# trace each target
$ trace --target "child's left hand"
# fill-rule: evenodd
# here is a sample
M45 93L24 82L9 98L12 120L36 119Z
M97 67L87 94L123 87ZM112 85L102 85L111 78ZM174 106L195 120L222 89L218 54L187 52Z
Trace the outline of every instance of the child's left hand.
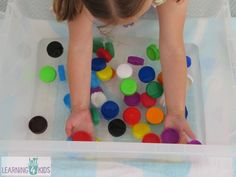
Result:
M188 142L188 140L187 136L191 138L192 139L196 139L196 137L192 130L191 129L189 125L187 120L186 120L183 115L183 117L174 116L174 115L167 114L167 117L166 115L164 126L165 124L165 128L173 128L177 130L179 132L180 136L180 142L178 143L185 144Z

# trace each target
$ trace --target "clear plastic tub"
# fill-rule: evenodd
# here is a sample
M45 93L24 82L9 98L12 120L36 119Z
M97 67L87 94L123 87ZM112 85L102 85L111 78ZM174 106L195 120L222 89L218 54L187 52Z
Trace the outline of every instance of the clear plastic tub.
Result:
M32 113L35 115L41 115L49 118L50 127L47 131L48 135L44 135L44 138L52 140L66 140L64 129L65 121L69 114L69 111L64 104L63 101L64 96L69 93L67 82L61 82L57 79L56 83L50 84L42 83L38 78L38 73L41 68L46 65L54 66L52 67L56 68L62 63L66 68L66 60L67 42L62 39L44 39L40 41L38 48L37 69L35 73L35 87ZM196 45L186 44L186 49L187 55L191 56L192 60L192 66L188 71L190 75L194 78L194 83L189 89L187 101L187 106L189 113L188 120L189 120L194 131L197 135L200 141L205 142L205 134L204 115L202 99L200 67L198 56L198 49ZM156 39L120 37L113 38L113 41L116 55L109 66L115 69L120 65L118 64L127 63L128 56L135 55L146 58L146 47L155 42ZM117 118L122 118L123 110L127 107L123 101L123 96L119 90L119 85L121 80L116 77L110 81L102 83L103 90L108 99L117 102L120 107L120 112ZM137 142L132 135L131 128L127 128L125 135L119 138L112 138L108 131L108 121L102 118L100 125L96 126L96 136L103 141L114 141ZM60 58L56 59L49 57L46 51L47 45L53 41L59 41L65 47L65 53ZM145 65L152 66L156 72L156 76L161 70L159 61L153 62L147 59L145 61ZM163 129L163 123L159 126L151 126L152 131L160 134ZM138 70L142 67L132 66L134 70L133 78L138 81L139 81L138 74ZM145 122L145 114L147 109L145 109L140 104L138 109L142 111L142 122ZM146 84L139 83L138 93L144 93ZM32 137L34 139L41 136L37 135ZM159 108L160 105L156 104Z
M0 78L1 82L0 89L0 115L1 119L0 130L0 154L17 155L39 155L43 156L50 155L54 158L69 161L72 156L78 159L105 159L116 158L124 160L131 159L162 160L176 162L176 160L192 161L198 159L212 157L233 157L235 153L234 146L236 142L235 129L234 106L236 105L235 92L232 68L232 64L235 53L234 48L235 43L231 38L234 33L231 27L230 7L228 1L220 0L206 0L190 1L188 17L186 24L185 36L187 54L193 58L193 66L190 71L194 79L194 83L188 95L187 104L189 104L190 122L194 130L205 145L200 146L184 145L150 144L134 143L132 138L118 139L119 142L102 134L98 135L107 142L82 143L65 141L64 122L68 113L61 100L68 88L58 81L48 86L38 81L37 72L42 65L46 64L58 65L59 60L50 60L45 54L45 48L49 41L56 39L61 41L66 46L67 31L65 23L59 24L54 20L50 10L50 4L48 0L39 1L35 0L14 0L9 2L1 25L3 26L0 31L1 46L0 59ZM151 10L146 16L133 26L126 29L122 27L114 29L114 35L111 36L114 41L120 40L127 44L133 52L126 50L125 46L115 42L118 51L123 51L122 56L133 55L144 55L140 53L150 41L154 42L159 31L158 24L155 20L154 15ZM31 117L42 112L49 118L49 127L46 133L41 135L34 135L28 129L28 122ZM66 54L65 52L60 62L65 62ZM94 29L95 36L98 36L98 31Z

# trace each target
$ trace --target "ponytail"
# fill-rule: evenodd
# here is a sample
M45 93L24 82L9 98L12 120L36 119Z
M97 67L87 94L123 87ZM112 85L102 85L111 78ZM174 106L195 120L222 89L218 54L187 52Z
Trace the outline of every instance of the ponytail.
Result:
M79 13L81 13L82 8L82 4L81 0L54 0L53 3L53 9L56 15L56 18L58 21L62 21L66 20L70 21L74 19Z

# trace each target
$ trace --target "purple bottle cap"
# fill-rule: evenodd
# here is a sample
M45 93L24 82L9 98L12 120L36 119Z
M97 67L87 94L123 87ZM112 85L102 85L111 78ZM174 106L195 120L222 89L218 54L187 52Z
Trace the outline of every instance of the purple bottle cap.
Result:
M161 137L162 143L170 143L175 144L179 142L180 138L179 134L175 129L171 128L168 128L166 129L162 132Z
M136 93L130 96L124 96L124 102L129 106L137 106L139 104L140 100L140 94L136 92Z
M191 140L191 141L186 144L188 144L201 145L202 143L200 141L196 140Z
M97 87L95 88L91 88L90 93L91 94L95 93L96 92L103 92L103 89L101 87Z
M144 59L140 57L134 56L129 56L128 59L128 63L135 65L144 65Z

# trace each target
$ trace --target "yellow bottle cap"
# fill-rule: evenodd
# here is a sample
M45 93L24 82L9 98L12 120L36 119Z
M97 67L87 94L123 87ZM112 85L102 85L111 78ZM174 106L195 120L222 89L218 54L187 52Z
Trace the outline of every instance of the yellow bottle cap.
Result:
M134 125L132 129L133 136L138 139L139 139L139 140L143 138L144 136L145 135L151 132L151 130L149 126L147 124L143 123L139 123L135 125Z
M96 72L97 77L101 80L103 81L107 81L111 79L113 75L113 71L111 67L110 66L106 66L106 68L100 71Z
M95 142L101 142L102 140L101 139L97 137L95 140L97 141Z

